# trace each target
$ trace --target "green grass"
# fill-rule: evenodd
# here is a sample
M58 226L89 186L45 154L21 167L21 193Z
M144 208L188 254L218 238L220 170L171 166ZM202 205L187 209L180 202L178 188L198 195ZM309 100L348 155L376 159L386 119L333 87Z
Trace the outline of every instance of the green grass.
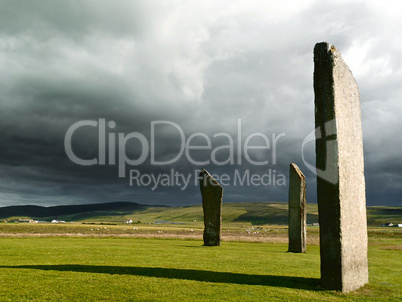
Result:
M126 238L31 238L2 238L0 248L0 301L223 301L398 301L401 297L402 274L400 269L402 264L402 250L390 248L401 243L400 238L378 238L380 244L369 246L369 262L370 284L355 292L348 294L323 290L319 284L319 246L309 246L306 254L287 253L287 245L279 244L232 242L223 242L221 247L204 247L200 240L138 239Z

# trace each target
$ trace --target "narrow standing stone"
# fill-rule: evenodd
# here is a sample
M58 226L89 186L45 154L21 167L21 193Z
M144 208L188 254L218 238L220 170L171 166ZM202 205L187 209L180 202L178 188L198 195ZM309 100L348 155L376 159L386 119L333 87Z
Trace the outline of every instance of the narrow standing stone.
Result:
M304 174L303 174L295 163L291 163L290 166L289 191L289 226L288 230L289 242L289 252L302 253L306 252L306 183Z
M314 82L315 104L316 145L317 191L320 231L321 281L323 286L345 292L352 291L368 283L367 232L364 169L360 104L358 86L351 72L341 57L340 53L333 45L323 42L315 45L314 52Z
M220 246L221 238L222 212L222 207L223 189L219 183L204 169L199 174L200 187L201 191L203 208L204 216L204 232L203 237L205 246Z

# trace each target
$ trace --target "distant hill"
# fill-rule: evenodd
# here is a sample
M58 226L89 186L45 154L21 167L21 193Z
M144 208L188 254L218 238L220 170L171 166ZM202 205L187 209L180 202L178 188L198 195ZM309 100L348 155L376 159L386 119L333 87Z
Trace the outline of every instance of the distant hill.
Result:
M144 223L152 223L158 220L176 222L192 222L195 220L199 222L203 221L203 213L201 205L174 207L147 205L143 205L132 202L112 202L108 203L79 205L72 205L48 207L32 206L13 206L0 208L0 219L4 219L12 217L22 217L50 221L54 219L69 221L102 222L108 222L121 223L127 220L140 221ZM223 208L222 221L225 223L250 223L254 225L288 225L288 202L239 202L237 203L224 203ZM367 209L367 217L368 225L373 226L380 226L385 223L390 222L395 223L402 223L402 207L375 207L369 206ZM318 222L318 213L317 204L307 204L307 223L310 224Z
M223 202L222 219L223 223L250 223L254 225L288 225L288 202L245 202L227 203ZM190 222L194 220L203 221L203 212L201 204L192 206L175 207L161 208L148 208L126 216L128 218L136 221L147 222L153 222L156 220L160 220L176 222ZM395 224L402 223L402 207L379 207L369 206L367 209L367 221L369 226L380 226L385 223L390 222ZM307 203L307 224L318 223L318 209L317 204L313 204Z
M0 207L0 218L3 219L11 217L28 217L33 219L50 220L54 219L71 220L79 220L91 217L118 215L124 215L132 213L134 211L143 210L150 206L147 206L132 202L112 202L108 203L89 204L79 205L67 205L44 207L31 205Z
M367 207L367 217L368 225L374 225L379 226L383 224L392 222L394 224L402 223L402 207L398 207L390 206L389 207L385 206L369 206L371 207Z

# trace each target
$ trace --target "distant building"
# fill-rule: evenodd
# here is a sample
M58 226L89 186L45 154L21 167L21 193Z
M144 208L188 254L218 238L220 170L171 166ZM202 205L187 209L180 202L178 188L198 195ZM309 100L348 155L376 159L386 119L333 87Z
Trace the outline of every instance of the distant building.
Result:
M31 219L30 219L21 218L16 221L19 223L35 223L37 222Z

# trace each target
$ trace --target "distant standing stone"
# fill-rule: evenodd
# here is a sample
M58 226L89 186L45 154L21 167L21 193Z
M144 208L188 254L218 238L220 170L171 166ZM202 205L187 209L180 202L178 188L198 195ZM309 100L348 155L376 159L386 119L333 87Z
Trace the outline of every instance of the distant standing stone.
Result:
M295 163L291 163L290 166L289 191L289 226L288 230L289 242L289 252L302 253L306 252L306 183L304 175Z
M200 187L201 191L203 208L204 216L204 232L203 237L205 246L220 246L221 238L222 212L222 207L223 189L219 183L204 169L199 174Z
M317 194L319 215L320 235L321 281L323 286L345 292L353 291L368 283L367 238L367 231L363 151L360 102L358 86L350 70L343 60L339 51L333 46L325 42L315 44L314 53L314 82L315 104L316 142Z

